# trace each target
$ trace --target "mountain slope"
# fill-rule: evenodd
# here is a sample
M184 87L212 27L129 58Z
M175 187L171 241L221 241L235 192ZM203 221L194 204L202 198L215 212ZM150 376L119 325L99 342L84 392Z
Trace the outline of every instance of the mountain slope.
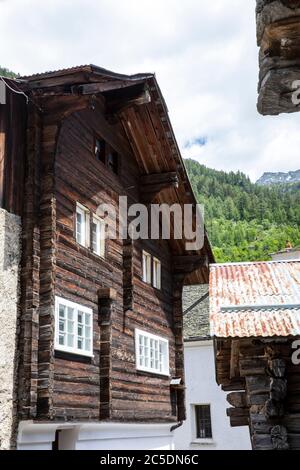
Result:
M210 169L192 160L185 160L187 170L198 201L205 206L205 221L217 262L268 260L271 252L283 249L288 241L295 246L300 244L300 194L299 185L283 185L267 187L251 183L250 179L241 172L229 173Z
M291 171L287 173L280 172L274 173L268 172L263 174L261 178L258 180L256 184L260 185L264 185L268 186L276 184L283 184L300 183L300 170L296 170L298 171Z

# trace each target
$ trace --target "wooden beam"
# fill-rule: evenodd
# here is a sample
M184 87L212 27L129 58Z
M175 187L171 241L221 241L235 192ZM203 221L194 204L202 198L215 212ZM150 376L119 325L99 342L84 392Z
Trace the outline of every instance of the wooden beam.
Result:
M226 413L230 418L233 417L237 418L238 417L245 417L249 418L249 412L248 408L227 408Z
M225 411L227 415L230 419L230 423L232 427L236 427L245 426L249 425L249 409L247 408L230 408Z
M223 386L221 387L224 392L229 392L236 391L245 390L245 379L241 378L237 379L232 379L230 382L228 379L228 382L221 385Z
M260 357L262 358L258 358L240 359L240 373L241 377L254 376L261 375L265 375L266 373L267 362L266 358Z
M239 377L240 373L239 372L239 361L240 343L239 339L234 339L233 341L232 339L231 349L230 368L230 379L234 378Z
M140 92L135 95L129 97L125 96L120 98L115 98L111 99L107 98L107 114L116 114L121 112L128 108L135 106L141 106L147 104L151 102L151 96L149 91L146 89Z
M199 268L207 265L207 258L206 256L198 255L180 255L182 256L177 256L173 257L173 269L175 273L185 273L187 274L192 272Z
M141 194L141 198L144 203L151 203L154 199L162 190L170 188L177 188L179 184L179 180L178 176L176 172L165 172L167 173L162 173L145 175L141 176L140 180Z
M111 288L102 288L98 289L98 298L101 299L117 300L117 292L115 289Z
M227 402L232 406L236 408L248 408L248 404L247 395L245 392L232 392L227 395Z
M231 427L238 427L249 426L249 416L231 416L230 419L230 423Z
M82 95L91 94L103 93L111 91L116 90L124 89L144 83L144 80L131 81L113 80L115 81L104 82L88 83L80 85L76 85L72 87L73 93L82 94Z

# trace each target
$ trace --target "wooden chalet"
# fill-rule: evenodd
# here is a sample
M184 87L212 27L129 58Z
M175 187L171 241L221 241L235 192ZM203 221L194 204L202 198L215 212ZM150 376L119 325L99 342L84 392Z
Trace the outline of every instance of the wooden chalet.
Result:
M25 77L17 81L6 79L6 104L0 105L0 153L0 206L22 218L22 245L18 384L18 448L74 448L75 444L63 444L65 436L59 441L58 434L78 423L96 426L100 423L167 424L169 429L185 419L182 322L182 289L184 284L208 283L209 264L214 260L206 234L203 249L187 253L184 240L102 240L106 222L97 217L97 207L104 202L118 208L119 196L127 196L129 204L138 203L195 204L195 200L169 119L166 105L154 74L120 75L92 65L88 65ZM182 386L172 386L174 376L182 379ZM51 437L37 439L50 429Z
M253 450L300 450L300 444L300 328L300 262L291 260L285 261L215 265L211 267L210 292L210 317L212 333L215 341L216 376L218 384L228 393L227 399L231 407L227 411L232 427L249 426Z

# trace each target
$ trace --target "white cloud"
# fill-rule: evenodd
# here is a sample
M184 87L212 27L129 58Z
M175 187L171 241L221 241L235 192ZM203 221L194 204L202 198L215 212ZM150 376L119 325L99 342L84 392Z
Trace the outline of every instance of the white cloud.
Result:
M5 0L0 3L0 27L1 65L24 74L90 63L126 73L143 72L155 72L166 99L179 144L185 157L192 156L208 166L226 170L242 170L255 179L264 171L290 170L298 168L299 133L297 127L297 115L263 118L256 111L258 64L255 31L255 1L227 0L151 0L71 0L44 2L37 0ZM207 138L207 144L184 148L186 143L203 137Z

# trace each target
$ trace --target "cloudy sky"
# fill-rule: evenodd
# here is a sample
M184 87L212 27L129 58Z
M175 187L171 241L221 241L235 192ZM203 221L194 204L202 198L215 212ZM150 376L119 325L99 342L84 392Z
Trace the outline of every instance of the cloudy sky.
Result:
M122 73L155 72L167 102L171 118L183 156L193 158L210 167L226 170L243 170L254 180L265 171L285 171L298 169L300 165L298 153L300 148L299 115L272 117L260 117L256 110L256 91L258 71L255 32L255 0L75 0L0 0L0 64L22 74L27 74L77 65L91 63Z

